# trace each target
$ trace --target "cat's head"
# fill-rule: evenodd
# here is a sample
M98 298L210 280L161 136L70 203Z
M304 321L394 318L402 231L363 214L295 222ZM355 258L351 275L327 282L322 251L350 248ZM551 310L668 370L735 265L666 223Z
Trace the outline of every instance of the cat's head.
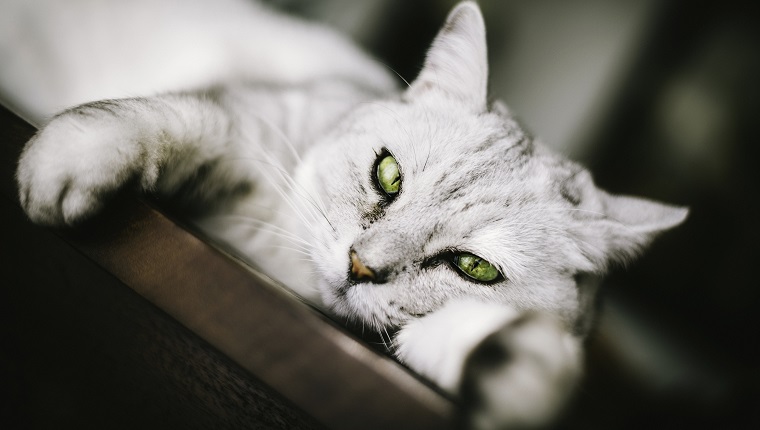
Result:
M549 151L527 134L499 103L488 107L486 90L488 73L484 24L477 5L467 2L456 7L435 39L420 75L399 98L364 104L309 152L297 176L301 186L322 202L307 202L323 221L313 223L315 279L327 304L338 313L377 327L393 326L437 309L450 298L469 296L508 304L518 309L550 311L571 325L579 318L586 293L575 284L577 274L602 272L611 264L632 258L658 233L682 222L688 211L637 198L610 195L596 187L586 169Z

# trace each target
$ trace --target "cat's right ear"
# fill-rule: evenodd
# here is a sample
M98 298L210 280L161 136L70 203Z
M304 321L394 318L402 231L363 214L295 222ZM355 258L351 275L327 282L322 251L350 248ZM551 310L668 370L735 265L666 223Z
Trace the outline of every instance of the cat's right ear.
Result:
M486 108L488 69L484 21L478 5L470 0L459 4L451 11L444 25L433 42L428 52L424 66L418 77L410 86L404 96L408 101L423 97L433 92L438 92L461 103L474 112L483 112Z
M572 230L578 237L578 247L587 259L597 271L605 271L610 264L624 264L638 256L645 247L659 234L684 222L688 214L688 208L669 205L638 197L611 194L596 187L589 173L584 169L566 180L562 185L562 194L577 207L571 213L580 221Z

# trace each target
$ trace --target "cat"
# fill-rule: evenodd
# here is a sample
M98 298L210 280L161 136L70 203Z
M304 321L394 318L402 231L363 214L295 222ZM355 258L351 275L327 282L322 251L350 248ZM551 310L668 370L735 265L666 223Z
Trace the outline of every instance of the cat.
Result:
M462 400L466 425L479 429L547 426L561 414L582 374L582 341L591 328L598 275L637 256L658 234L683 222L689 210L640 198L610 194L596 187L587 169L553 152L523 129L502 101L487 102L488 69L484 22L477 3L465 1L454 7L429 49L420 75L404 89L398 89L385 68L330 31L279 15L264 8L230 1L258 19L272 20L300 46L291 50L280 43L274 48L278 57L330 46L325 60L311 56L293 78L292 63L266 64L241 60L246 69L198 89L169 89L136 97L106 99L72 106L51 118L26 145L16 170L20 202L31 220L42 225L74 225L96 213L113 193L129 184L186 208L198 228L329 312L381 333L394 333L392 352L404 364ZM54 104L41 102L28 110L40 112ZM250 40L252 50L266 52L268 47Z

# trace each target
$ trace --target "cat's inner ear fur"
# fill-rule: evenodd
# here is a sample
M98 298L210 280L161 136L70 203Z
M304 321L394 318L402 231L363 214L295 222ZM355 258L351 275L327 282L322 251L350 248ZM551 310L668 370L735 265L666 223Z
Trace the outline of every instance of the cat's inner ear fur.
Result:
M576 236L578 246L593 271L602 272L611 264L623 264L638 256L649 243L659 234L682 223L688 215L688 209L669 205L637 197L610 194L596 187L588 170L578 167L562 181L560 187L562 196L579 210L572 211L577 222L573 232Z
M481 12L476 3L468 1L461 3L451 11L444 25L434 40L428 52L422 71L404 95L406 100L413 100L427 95L432 92L439 92L460 102L469 109L475 112L483 112L486 108L488 72L485 26Z

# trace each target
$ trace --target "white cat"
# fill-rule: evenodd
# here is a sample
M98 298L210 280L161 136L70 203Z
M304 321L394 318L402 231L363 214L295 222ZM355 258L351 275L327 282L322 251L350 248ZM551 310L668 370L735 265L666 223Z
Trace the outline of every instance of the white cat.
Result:
M124 96L126 91L144 96L91 102L64 110L47 123L25 148L17 172L21 203L33 221L47 225L74 224L98 211L110 193L129 183L192 208L196 224L211 236L234 248L252 263L338 316L351 318L379 332L397 331L392 346L397 357L416 371L463 399L469 424L478 428L546 426L560 413L581 373L581 344L592 318L595 284L579 281L604 272L608 266L635 257L657 234L684 221L688 210L637 198L611 195L597 188L586 169L548 150L520 127L501 102L487 104L487 65L484 23L476 3L462 2L452 11L429 50L422 72L408 88L396 90L386 70L331 31L278 15L255 4L226 0L224 6L205 9L233 11L237 28L207 24L219 49L215 58L201 57L206 76L182 82L183 90L167 79L132 81L123 73L91 94L39 98L25 104L24 88L14 93L22 109L39 118L57 103L80 103L92 98ZM205 19L203 2L194 2L195 16ZM266 23L266 30L246 28L245 24ZM6 68L24 70L23 60ZM100 77L100 70L81 72ZM227 39L238 42L230 51Z

